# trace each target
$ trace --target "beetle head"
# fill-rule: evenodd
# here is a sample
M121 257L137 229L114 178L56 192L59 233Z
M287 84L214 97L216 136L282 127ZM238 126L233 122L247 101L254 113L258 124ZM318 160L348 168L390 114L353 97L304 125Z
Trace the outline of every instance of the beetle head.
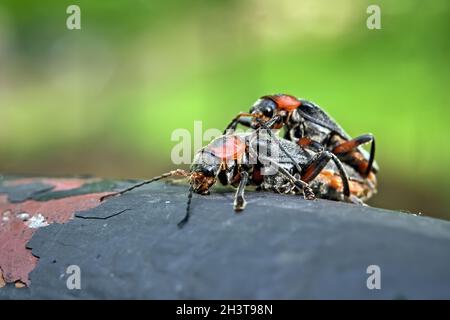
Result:
M203 194L207 194L210 188L215 184L218 175L221 170L225 170L232 171L237 161L240 162L246 151L246 144L238 135L224 135L215 139L209 144L198 152L195 157L191 169L191 183L194 191Z
M194 192L201 194L209 194L209 189L214 185L216 181L216 177L220 169L221 163L219 159L206 149L201 149L196 155L193 162L191 166L191 172L190 181Z
M263 120L266 121L270 120L274 115L276 111L277 107L276 103L272 100L266 97L261 97L263 98L258 99L253 105L250 110L250 113L254 114Z

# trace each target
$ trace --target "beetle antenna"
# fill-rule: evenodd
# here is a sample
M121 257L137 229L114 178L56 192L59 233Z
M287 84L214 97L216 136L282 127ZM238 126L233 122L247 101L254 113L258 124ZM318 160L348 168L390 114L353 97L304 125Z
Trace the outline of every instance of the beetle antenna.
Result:
M190 207L193 194L193 187L191 186L189 190L188 197L187 205L186 209L186 213L183 219L177 224L179 228L185 227L184 226L188 221L190 217Z
M121 195L137 188L150 183L172 176L180 176L185 177L189 175L189 173L184 170L180 169L176 169L171 171L152 178L148 180L143 181L123 190L109 194L106 195L100 198L100 202L107 198L118 195Z

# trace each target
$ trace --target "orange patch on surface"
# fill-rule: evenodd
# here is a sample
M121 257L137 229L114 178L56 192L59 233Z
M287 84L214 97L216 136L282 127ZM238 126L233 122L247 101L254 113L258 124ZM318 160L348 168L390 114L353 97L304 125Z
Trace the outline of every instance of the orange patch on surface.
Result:
M324 170L316 177L324 183L328 185L339 192L343 192L343 183L340 175L330 170ZM349 180L349 185L350 193L358 197L362 196L366 193L367 186L362 183L355 181Z
M339 191L343 191L343 185L342 180L339 175L335 174L333 171L327 170L323 170L318 176L318 178L323 180L326 184L330 186L330 187Z
M334 175L336 176L331 177L330 180L330 187L337 190L343 190L343 184L342 180L340 176Z
M363 196L365 192L365 188L366 189L363 184L355 181L349 181L350 193L358 197Z
M37 228L32 228L27 225L32 217L36 217L40 214L45 218L45 222L49 224L54 223L64 223L73 218L75 212L86 210L96 207L101 203L98 199L109 192L72 196L43 202L30 200L20 203L8 203L6 195L0 195L0 273L0 277L7 283L23 283L29 286L30 282L28 275L36 266L38 259L32 255L31 250L27 249L26 245L33 235ZM29 217L27 221L24 221L18 217L21 213L26 213Z

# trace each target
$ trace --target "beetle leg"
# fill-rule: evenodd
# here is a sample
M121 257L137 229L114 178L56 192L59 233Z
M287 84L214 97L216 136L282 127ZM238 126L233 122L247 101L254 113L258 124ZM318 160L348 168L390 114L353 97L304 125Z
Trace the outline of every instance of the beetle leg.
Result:
M352 203L363 206L367 206L367 204L366 204L360 199L356 196L354 195L350 195L350 196L347 200Z
M375 140L373 134L365 134L348 141L346 141L334 147L331 151L335 154L340 158L344 158L353 163L356 167L359 173L365 177L369 175L372 169L375 155ZM356 151L356 148L363 144L367 143L371 143L370 156L368 160L364 159L359 152Z
M245 186L247 185L248 180L249 176L247 172L243 170L240 174L241 179L237 190L235 195L234 204L234 210L237 211L241 211L245 208L246 204L244 197Z
M311 139L306 137L301 137L303 138L298 139L297 144L302 148L311 150L315 152L320 152L324 150L324 148L322 144Z
M307 183L313 180L323 170L330 160L334 162L339 172L343 185L343 193L345 198L349 200L350 194L349 179L347 174L341 162L335 155L328 151L323 151L316 154L306 165L303 170L301 175L301 179Z
M235 131L238 124L251 128L252 127L251 120L247 118L250 117L255 117L255 115L248 113L240 113L234 118L226 128L223 133L224 135L229 134Z

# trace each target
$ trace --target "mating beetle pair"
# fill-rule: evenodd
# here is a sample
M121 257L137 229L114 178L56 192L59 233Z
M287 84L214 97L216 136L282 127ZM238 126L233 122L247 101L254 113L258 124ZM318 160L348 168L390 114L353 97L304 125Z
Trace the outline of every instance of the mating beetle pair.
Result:
M211 187L218 181L224 185L231 185L237 188L234 201L234 208L237 212L245 208L244 191L247 185L257 186L261 189L282 193L302 193L307 200L315 199L316 195L321 198L344 201L363 204L362 200L369 198L376 190L375 173L379 170L374 161L375 143L372 135L365 135L352 139L337 123L315 104L287 95L263 96L254 104L249 113L240 113L226 128L225 133L197 152L189 172L178 169L142 182L124 190L106 196L102 198L125 193L143 185L168 177L174 176L189 177L190 185L186 214L179 223L179 227L183 227L190 218L190 205L193 192L204 195L209 194ZM238 124L253 128L254 132L243 134L233 133ZM272 130L286 127L285 138L278 138ZM369 155L358 146L372 141L371 151Z
M317 105L310 101L299 99L293 96L284 94L278 94L264 96L257 100L250 110L250 113L241 113L236 116L227 127L224 133L234 131L238 124L253 128L258 128L261 122L254 119L261 119L264 121L274 120L271 129L279 129L285 126L286 130L284 138L296 142L302 147L309 147L317 150L322 146L326 149L337 155L340 160L352 167L363 177L367 178L370 174L378 172L378 165L374 162L375 152L375 140L372 134L365 134L353 139L347 134L341 126ZM371 143L371 149L369 154L359 146L367 143Z
M267 121L271 121L270 129L278 129L285 128L285 139L295 142L301 147L317 151L328 150L337 156L342 162L346 169L356 182L355 188L361 187L366 191L359 197L363 200L370 198L376 191L377 180L375 176L379 169L375 159L375 137L371 134L365 134L352 139L338 123L321 108L312 102L285 94L265 95L258 99L251 108L249 113L239 113L225 129L224 134L235 131L238 124L255 129ZM361 145L371 143L370 153L361 148ZM335 201L340 197L333 197ZM327 199L330 195L324 195Z

